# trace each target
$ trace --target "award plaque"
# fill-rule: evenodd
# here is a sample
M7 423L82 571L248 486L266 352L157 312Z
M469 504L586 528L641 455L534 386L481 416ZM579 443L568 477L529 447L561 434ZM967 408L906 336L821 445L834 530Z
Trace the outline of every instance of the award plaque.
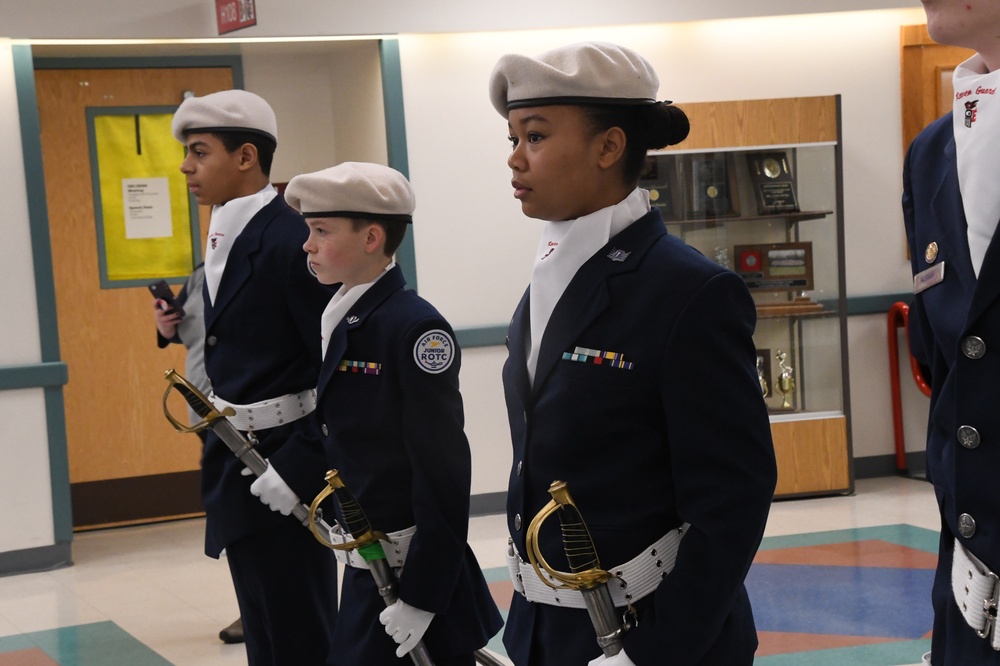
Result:
M742 277L751 291L760 292L795 294L793 298L777 302L756 302L758 317L803 316L819 315L827 311L822 305L812 300L803 293L813 289L812 243L808 242L794 242L757 245L738 245L734 247L735 272Z
M731 216L738 215L738 189L735 177L732 154L728 153L705 153L687 156L685 166L688 200L687 219L700 219Z
M676 157L672 155L651 155L647 157L639 179L639 187L648 190L651 207L658 209L666 222L680 219L679 212L681 206L679 201L680 195L677 185L677 174Z
M734 247L735 271L744 279L750 291L769 291L773 292L794 291L808 291L813 289L813 277L812 246L811 242L792 242L755 245L738 245Z
M766 153L750 153L746 155L748 166L756 197L758 214L763 215L778 213L799 211L792 175L787 154L783 152L770 152Z

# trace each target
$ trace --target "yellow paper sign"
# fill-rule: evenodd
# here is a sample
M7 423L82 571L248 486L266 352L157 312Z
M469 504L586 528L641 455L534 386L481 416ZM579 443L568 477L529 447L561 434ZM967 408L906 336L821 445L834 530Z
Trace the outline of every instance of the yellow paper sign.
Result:
M165 277L183 277L190 274L194 266L189 199L185 176L178 170L184 156L184 148L171 134L171 113L95 115L94 130L100 186L100 202L107 281L141 280Z

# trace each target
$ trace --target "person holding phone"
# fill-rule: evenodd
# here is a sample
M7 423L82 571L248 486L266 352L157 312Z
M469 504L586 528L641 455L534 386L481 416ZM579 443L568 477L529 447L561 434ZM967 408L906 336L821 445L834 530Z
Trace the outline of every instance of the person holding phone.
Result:
M154 298L154 315L157 331L157 345L162 349L173 343L183 344L186 349L185 376L203 395L209 395L212 389L204 367L204 309L202 297L204 278L204 264L199 264L190 275L176 298L165 280L160 280L149 285L150 291ZM244 639L242 619L238 618L219 632L219 637L225 644L243 643ZM189 407L190 424L197 423L201 418ZM207 430L201 430L197 434L204 446L207 435Z
M204 279L204 266L200 263L189 276L178 295L174 297L171 289L165 280L160 280L149 285L150 292L154 299L153 304L154 317L157 331L157 346L162 349L171 344L183 344L186 350L185 367L185 377L205 395L210 395L211 387L204 366L204 316L201 292ZM194 424L200 420L195 412L189 408L190 423ZM206 435L204 430L197 433L203 443Z

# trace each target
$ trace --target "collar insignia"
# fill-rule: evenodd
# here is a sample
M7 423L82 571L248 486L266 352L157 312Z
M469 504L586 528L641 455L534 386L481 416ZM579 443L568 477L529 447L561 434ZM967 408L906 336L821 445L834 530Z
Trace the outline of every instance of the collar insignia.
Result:
M628 257L632 253L629 251L625 251L617 248L613 248L611 252L607 255L610 260L617 262L624 262Z

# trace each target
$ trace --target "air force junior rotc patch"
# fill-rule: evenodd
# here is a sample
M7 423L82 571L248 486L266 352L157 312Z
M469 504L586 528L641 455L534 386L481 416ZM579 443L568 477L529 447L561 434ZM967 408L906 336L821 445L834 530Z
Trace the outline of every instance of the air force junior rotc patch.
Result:
M455 356L455 346L452 338L446 331L436 329L427 332L417 340L413 352L415 361L420 368L429 373L436 374L443 372L452 364Z

